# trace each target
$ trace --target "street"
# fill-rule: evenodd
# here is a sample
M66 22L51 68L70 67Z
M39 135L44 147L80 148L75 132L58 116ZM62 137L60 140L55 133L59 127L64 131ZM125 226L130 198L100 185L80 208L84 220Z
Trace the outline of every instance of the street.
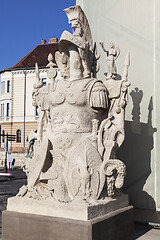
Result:
M26 176L22 169L13 169L15 170L11 170L12 177L8 177L0 176L0 240L1 238L2 226L2 222L1 218L2 214L2 211L6 209L7 201L8 198L16 195L19 189L22 185L26 184ZM3 169L0 169L0 173L3 173Z

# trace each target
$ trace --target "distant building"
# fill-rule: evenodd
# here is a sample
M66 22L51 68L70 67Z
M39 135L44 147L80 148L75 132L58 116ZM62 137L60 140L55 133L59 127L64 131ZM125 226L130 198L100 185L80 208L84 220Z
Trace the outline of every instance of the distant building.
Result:
M40 75L40 77L43 81L44 85L46 84L47 76L47 70L46 66L48 63L48 56L51 52L54 58L55 53L58 49L58 43L57 38L51 38L47 45L46 40L42 40L41 44L37 46L24 57L16 64L11 68L5 69L0 72L1 78L1 83L0 106L0 134L6 133L16 135L16 141L11 143L11 151L24 151L28 145L26 139L31 129L36 130L36 123L38 116L36 108L32 106L32 95L33 85L35 81L35 63L38 63ZM3 135L0 139L0 148L4 148L4 138Z

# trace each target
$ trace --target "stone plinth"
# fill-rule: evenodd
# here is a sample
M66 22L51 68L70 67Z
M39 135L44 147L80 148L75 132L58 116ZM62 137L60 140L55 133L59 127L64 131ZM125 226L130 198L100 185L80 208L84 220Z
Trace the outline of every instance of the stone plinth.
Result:
M53 199L41 200L36 200L32 198L28 198L14 197L8 199L7 210L9 211L13 211L21 213L36 214L55 217L68 218L77 220L81 220L85 221L99 217L100 217L108 213L128 206L128 195L122 194L121 195L116 197L117 198L106 198L105 200L101 200L95 201L92 203L88 203L84 201L74 200L73 202L69 203L61 203L57 201L53 201Z
M2 230L2 240L51 240L100 240L105 240L103 239L112 240L133 240L133 211L132 207L127 207L122 209L117 210L102 217L95 218L94 220L85 221L62 218L51 217L33 214L21 213L10 211L4 211L2 218L3 223Z

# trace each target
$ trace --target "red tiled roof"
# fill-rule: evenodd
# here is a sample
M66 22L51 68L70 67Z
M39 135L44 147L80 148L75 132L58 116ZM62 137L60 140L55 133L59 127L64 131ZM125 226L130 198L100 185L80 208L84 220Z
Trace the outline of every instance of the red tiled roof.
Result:
M58 43L52 43L48 44L44 44L38 45L24 57L16 64L10 69L17 68L22 68L35 67L35 63L39 63L38 64L39 67L43 67L47 65L48 63L48 56L50 52L53 56L54 60L55 63L55 53L58 49Z

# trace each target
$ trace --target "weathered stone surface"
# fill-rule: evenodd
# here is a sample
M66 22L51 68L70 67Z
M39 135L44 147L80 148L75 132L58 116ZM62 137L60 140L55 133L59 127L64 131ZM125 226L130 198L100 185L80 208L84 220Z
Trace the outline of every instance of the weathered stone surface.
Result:
M21 212L37 212L40 214L64 217L68 216L72 218L87 220L128 205L127 201L122 202L123 196L120 191L123 185L126 170L125 166L121 160L117 159L116 152L121 145L124 139L124 125L125 107L127 103L127 90L129 85L128 78L129 55L127 55L124 65L124 72L121 80L116 80L116 70L115 61L121 51L112 44L110 50L108 50L109 66L114 65L109 69L108 78L103 82L95 77L98 70L97 61L99 57L93 44L90 28L86 17L80 6L74 6L63 10L67 15L73 30L73 34L66 31L63 32L59 42L59 50L56 54L56 61L59 69L59 73L56 72L51 53L48 58L49 65L47 85L43 87L43 84L39 77L39 70L36 63L36 80L33 91L33 105L38 108L39 117L37 131L30 134L30 140L35 140L33 158L28 158L24 167L28 177L27 185L21 188L16 198L9 200L7 210L18 211L17 205ZM60 206L55 210L54 206ZM101 42L103 50L105 50Z
M103 216L112 211L123 208L128 206L128 196L123 194L114 199L112 198L106 198L108 199L98 201L88 204L85 202L80 202L79 200L75 201L73 201L67 204L65 203L61 203L57 201L53 202L53 200L52 199L42 200L36 200L32 198L25 198L13 197L8 199L7 210L10 211L15 211L21 213L26 213L57 217L74 219L86 221L92 219Z

